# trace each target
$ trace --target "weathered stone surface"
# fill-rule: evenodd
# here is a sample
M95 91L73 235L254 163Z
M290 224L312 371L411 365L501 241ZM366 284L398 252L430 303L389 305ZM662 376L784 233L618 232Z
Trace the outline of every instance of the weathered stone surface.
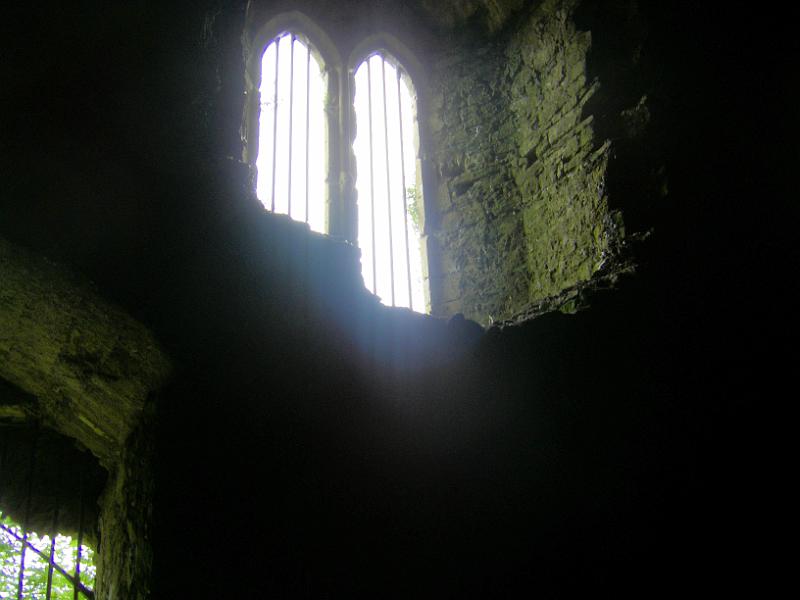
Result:
M520 156L526 159L513 173L522 197L527 263L530 275L529 298L532 302L556 295L566 288L587 280L604 265L611 238L619 233L610 219L605 191L608 145L598 144L594 137L592 116L583 118L583 108L598 86L587 81L585 63L591 40L589 33L577 31L569 15L578 3L570 1L552 0L543 3L514 37L506 50L511 69L511 108L516 118L516 141Z
M595 138L593 118L583 110L600 85L586 78L586 59L591 43L590 33L577 30L571 16L578 3L572 0L552 0L528 6L511 31L474 47L460 47L436 63L429 128L437 134L431 157L439 176L439 189L428 195L435 198L440 217L435 235L440 251L439 277L431 286L440 293L433 312L446 316L456 309L484 325L529 313L537 305L557 306L549 300L591 279L601 268L612 271L616 264L609 259L622 232L620 216L610 213L604 188L610 146Z
M130 435L119 461L110 471L108 484L99 502L100 515L98 524L101 542L97 556L98 576L95 589L97 598L143 600L150 597L151 570L153 561L151 540L153 521L153 459L154 441L152 433L153 421L146 412L140 424Z
M487 31L494 32L498 30L507 22L509 18L525 4L525 0L464 0L444 2L440 0L422 0L421 6L432 19L441 26L454 28L462 25L477 14Z
M29 423L11 424L5 423L0 426L0 510L20 525L27 523L28 529L42 535L52 533L54 518L57 517L56 531L64 535L76 536L82 528L84 543L97 550L98 535L96 524L99 511L96 500L106 481L107 472L99 466L96 458L72 440L51 430Z
M0 239L0 376L38 399L36 405L26 410L36 413L43 423L81 442L107 466L115 462L128 435L137 422L147 395L164 382L170 370L169 359L148 330L124 311L106 301L86 282L59 266Z

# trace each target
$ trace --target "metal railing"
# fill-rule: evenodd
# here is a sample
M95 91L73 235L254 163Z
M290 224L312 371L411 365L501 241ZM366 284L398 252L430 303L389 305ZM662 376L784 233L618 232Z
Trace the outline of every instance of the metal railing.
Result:
M58 489L55 490L50 531L49 547L44 549L38 547L32 537L42 540L29 530L31 516L35 469L37 460L38 428L31 437L26 477L22 526L15 526L0 509L0 533L5 534L5 540L0 538L0 543L9 546L6 540L11 539L19 545L18 570L16 580L16 595L12 596L12 590L0 590L6 594L1 597L23 600L26 590L26 567L26 560L30 551L48 566L44 594L45 600L51 600L53 596L54 573L58 573L71 585L73 600L83 597L93 600L95 596L94 591L81 580L82 555L84 531L84 510L85 504L83 476L79 476L76 483L79 508L78 534L75 552L74 568L71 573L57 562L57 542L65 540L69 543L69 538L56 534L59 528L59 506ZM7 467L8 455L7 441L4 437L0 458L0 473ZM30 592L29 597L42 597ZM4 491L0 488L0 503Z

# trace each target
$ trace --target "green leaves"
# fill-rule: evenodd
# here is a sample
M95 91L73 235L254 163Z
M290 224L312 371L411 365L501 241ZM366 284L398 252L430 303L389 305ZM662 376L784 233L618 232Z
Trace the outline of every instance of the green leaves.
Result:
M420 212L421 208L420 201L420 195L416 186L412 186L405 189L407 205L407 212L411 219L412 225L418 237L421 233L421 223Z
M0 523L11 531L0 528L0 600L17 599L22 543L17 539L23 537L22 527L5 516ZM48 569L47 558L50 552L51 539L48 535L41 536L29 531L28 540L43 556L28 548L25 553L25 567L23 585L23 598L34 600L43 600L46 596ZM57 535L55 541L54 562L71 575L74 575L78 541L68 536ZM94 564L94 552L86 546L81 545L80 582L91 590L94 586L96 568ZM72 600L74 595L72 583L54 568L52 577L51 600Z

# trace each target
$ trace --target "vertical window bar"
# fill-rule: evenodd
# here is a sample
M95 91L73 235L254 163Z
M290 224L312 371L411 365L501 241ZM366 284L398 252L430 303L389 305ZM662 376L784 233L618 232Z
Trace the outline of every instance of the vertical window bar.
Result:
M384 142L386 169L387 201L389 244L391 295L392 306L395 306L395 292L393 242L392 220L391 207L391 186L388 129L388 119L386 85L385 59L381 56L382 80L383 104L384 138Z
M4 474L5 467L7 458L8 442L6 438L3 438L3 442L2 451L0 454L0 475ZM4 491L0 486L0 506L2 506L2 499ZM0 521L2 521L3 516L3 512L0 508ZM0 481L2 481L2 477L0 477Z
M81 470L79 477L79 525L77 543L77 551L74 576L74 600L79 600L79 589L82 587L80 583L80 574L81 548L83 537L84 515L84 504L83 481L83 473Z
M291 218L292 182L292 161L293 139L293 113L294 101L293 97L294 89L294 62L295 36L292 34L290 45L289 90L289 120L288 125L289 129L288 136L288 187L287 194L288 198L287 211L287 215Z
M309 223L309 150L310 128L310 64L311 56L310 47L306 47L306 53L307 57L306 66L306 115L305 138L305 222Z
M2 451L0 454L0 482L2 482L2 477L5 473L6 457L7 459L8 442L6 438L3 438L3 442ZM2 506L2 499L4 490L0 486L0 506ZM0 508L0 525L4 517L4 512Z
M403 212L407 276L407 280L409 303L409 308L413 311L413 305L410 258L408 224L408 220L409 216L407 203L405 183L406 181L404 157L404 137L402 108L401 83L401 70L399 66L396 69L398 108L401 166L401 190L403 202Z
M31 506L31 499L33 491L33 483L34 467L36 460L36 449L38 438L38 429L36 429L32 438L29 459L29 463L27 487L27 492L23 527L22 548L21 546L18 586L17 600L22 600L23 594L25 563L25 559L28 542L28 534Z
M372 251L373 293L376 293L377 274L376 261L375 226L375 203L374 180L374 165L373 136L372 109L372 98L371 67L370 60L367 58L368 95L369 133L370 169L370 191L371 213L371 231Z
M50 533L51 536L48 560L48 566L46 584L45 600L51 600L52 593L52 589L56 543L58 529L59 509L59 490L62 478L58 477L55 483L53 518ZM60 454L57 461L58 474L62 472L61 466Z
M51 600L53 573L54 571L53 566L55 558L56 540L57 534L59 510L58 505L58 498L56 495L54 512L51 533L51 540L49 554L46 587L46 600Z
M273 143L271 181L271 211L274 212L275 210L276 159L277 147L277 125L278 103L278 86L279 50L280 46L279 39L274 42L276 47L275 56L275 68L273 118Z

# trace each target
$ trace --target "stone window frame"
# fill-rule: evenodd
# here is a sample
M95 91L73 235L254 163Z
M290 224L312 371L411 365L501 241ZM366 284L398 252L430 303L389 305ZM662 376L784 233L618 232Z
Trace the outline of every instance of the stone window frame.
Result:
M341 192L339 183L341 126L339 126L341 69L342 62L336 47L327 35L310 19L297 11L276 15L259 28L248 51L245 69L245 104L243 129L243 160L250 168L251 189L255 192L257 172L256 161L259 149L259 134L261 70L262 56L268 45L284 33L291 33L309 48L312 55L322 66L325 85L325 163L327 167L325 175L325 228L329 235L346 238L338 208L341 204Z
M420 221L420 238L426 313L430 314L435 303L431 273L433 250L433 237L430 230L432 204L429 200L436 186L424 149L432 147L425 127L421 126L427 107L427 78L425 70L409 48L391 34L379 32L369 35L356 44L344 62L335 43L313 20L298 11L288 11L272 17L256 29L251 42L245 44L245 105L242 129L243 159L250 169L251 189L255 193L260 108L261 58L268 45L282 34L291 33L306 45L322 66L326 92L325 107L326 120L325 143L326 176L325 219L326 235L358 245L358 219L356 181L357 173L353 144L356 136L355 93L355 73L364 59L379 53L407 73L416 95L415 99L417 183L422 189Z

